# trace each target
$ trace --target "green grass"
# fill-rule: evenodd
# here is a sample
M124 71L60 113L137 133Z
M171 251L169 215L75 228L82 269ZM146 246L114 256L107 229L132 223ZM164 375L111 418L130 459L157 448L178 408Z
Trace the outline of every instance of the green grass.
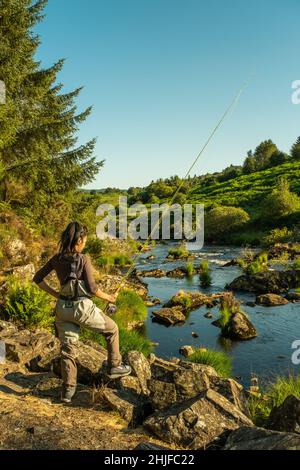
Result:
M279 177L284 177L290 182L290 190L300 195L300 161L293 161L265 170L247 175L243 175L228 181L208 186L199 185L192 189L188 196L189 202L196 202L203 203L207 206L218 205L241 207L249 211L251 215L256 215L257 209L265 198L276 185Z
M147 308L142 298L138 294L131 290L123 289L118 296L116 304L117 306L117 311L114 317L115 321L122 327L127 327L129 323L134 321L141 322L145 321L147 314Z
M118 266L122 267L124 266L128 266L132 264L132 259L128 256L123 254L119 254L117 255L103 255L99 257L96 261L99 267Z
M3 307L4 313L8 316L10 320L22 326L33 328L39 327L48 329L52 329L54 324L53 303L50 296L43 291L32 282L20 280L16 278L10 278L8 281L8 290Z
M212 278L210 272L209 264L207 260L202 260L201 264L200 265L200 283L201 287L205 288L211 286L212 282Z
M182 245L181 246L174 248L169 249L168 254L168 256L172 257L176 259L187 258L190 256L189 251L184 247L186 246Z
M151 342L139 333L135 331L129 331L124 328L120 327L119 328L120 351L122 355L126 355L130 351L137 351L143 353L147 358L153 349ZM89 339L97 343L106 348L106 342L104 336L94 331L88 330L83 330L81 334L81 340L85 340Z
M249 406L252 419L257 426L265 426L272 409L281 405L288 396L293 395L299 399L300 399L300 375L290 375L287 377L278 377L274 383L268 385L263 392L262 396L251 396L249 400Z
M297 259L293 264L293 269L295 269L300 270L300 259Z
M227 354L221 351L209 350L204 351L200 350L196 350L192 355L188 357L188 361L201 364L209 365L213 367L220 376L225 377L230 377L232 370L232 361L231 357Z
M190 294L182 290L181 289L178 293L173 296L170 300L171 305L173 305L178 306L176 305L182 306L185 310L189 310L190 306L191 308L192 303Z
M263 271L266 271L268 266L268 254L266 253L261 253L257 258L246 267L245 272L248 274L256 274Z
M188 262L185 267L185 271L187 276L190 277L192 277L195 272L194 266L192 262Z

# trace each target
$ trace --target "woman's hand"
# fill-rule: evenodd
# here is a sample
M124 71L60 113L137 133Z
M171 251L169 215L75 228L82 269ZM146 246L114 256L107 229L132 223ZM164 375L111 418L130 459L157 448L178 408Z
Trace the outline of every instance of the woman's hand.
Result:
M118 294L107 294L99 289L97 290L96 296L102 299L111 303L115 303L117 299Z

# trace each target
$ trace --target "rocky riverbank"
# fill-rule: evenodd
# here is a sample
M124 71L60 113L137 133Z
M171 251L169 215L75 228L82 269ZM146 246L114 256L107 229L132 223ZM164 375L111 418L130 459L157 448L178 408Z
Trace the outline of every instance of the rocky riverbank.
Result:
M46 330L31 331L18 328L11 323L0 321L0 338L6 349L6 361L0 367L0 449L133 449L145 442L170 448L185 449L225 449L246 448L283 449L300 448L299 422L291 428L295 432L280 432L284 422L280 417L280 410L275 413L276 431L256 428L251 420L248 404L248 394L236 380L220 377L212 367L177 359L166 361L151 354L148 359L140 353L131 350L125 359L133 369L132 375L115 381L109 381L106 376L105 364L106 350L93 342L81 343L77 360L79 385L76 397L72 405L64 406L59 403L60 381L59 345L57 339ZM290 407L289 421L299 421L297 406Z

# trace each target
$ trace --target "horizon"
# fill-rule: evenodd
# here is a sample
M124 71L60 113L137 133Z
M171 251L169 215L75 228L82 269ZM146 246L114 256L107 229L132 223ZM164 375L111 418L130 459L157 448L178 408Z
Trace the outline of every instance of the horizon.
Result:
M94 106L92 116L80 127L78 144L97 136L96 156L98 160L106 159L105 165L93 182L83 189L143 187L154 180L174 175L183 176L234 95L252 72L255 76L235 108L209 146L193 173L199 175L221 171L231 164L241 166L249 149L253 150L263 140L272 139L281 151L288 152L300 133L298 129L300 106L292 103L292 83L300 77L297 57L300 34L297 20L300 7L298 0L289 0L283 4L280 0L267 0L262 4L257 0L246 6L237 0L202 2L192 0L184 4L178 0L151 1L142 4L136 0L91 1L83 7L79 0L64 0L63 4L55 0L49 0L44 21L34 30L40 35L41 41L37 56L45 68L62 57L68 58L59 78L67 92L83 84L83 90L77 102L80 110L90 105Z

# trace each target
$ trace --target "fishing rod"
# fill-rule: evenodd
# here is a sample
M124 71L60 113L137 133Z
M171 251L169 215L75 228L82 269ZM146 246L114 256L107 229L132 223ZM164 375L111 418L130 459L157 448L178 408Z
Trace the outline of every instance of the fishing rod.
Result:
M201 149L184 176L181 181L169 202L168 205L171 206L183 185L185 180L189 175L208 146L212 140L219 128L220 128L227 117L234 108L238 102L242 94L248 86L251 78L250 76L249 78L241 87L236 94L215 126L212 130L208 138L204 144ZM159 225L164 215L168 210L168 206L161 214L160 212L157 222L145 241L143 246L141 250L137 250L137 252L133 258L132 263L127 272L123 275L119 285L114 294L116 296L123 286L133 270L136 262L147 245L153 234ZM109 303L105 307L104 311L110 311L111 313L115 313L115 309L116 307Z

